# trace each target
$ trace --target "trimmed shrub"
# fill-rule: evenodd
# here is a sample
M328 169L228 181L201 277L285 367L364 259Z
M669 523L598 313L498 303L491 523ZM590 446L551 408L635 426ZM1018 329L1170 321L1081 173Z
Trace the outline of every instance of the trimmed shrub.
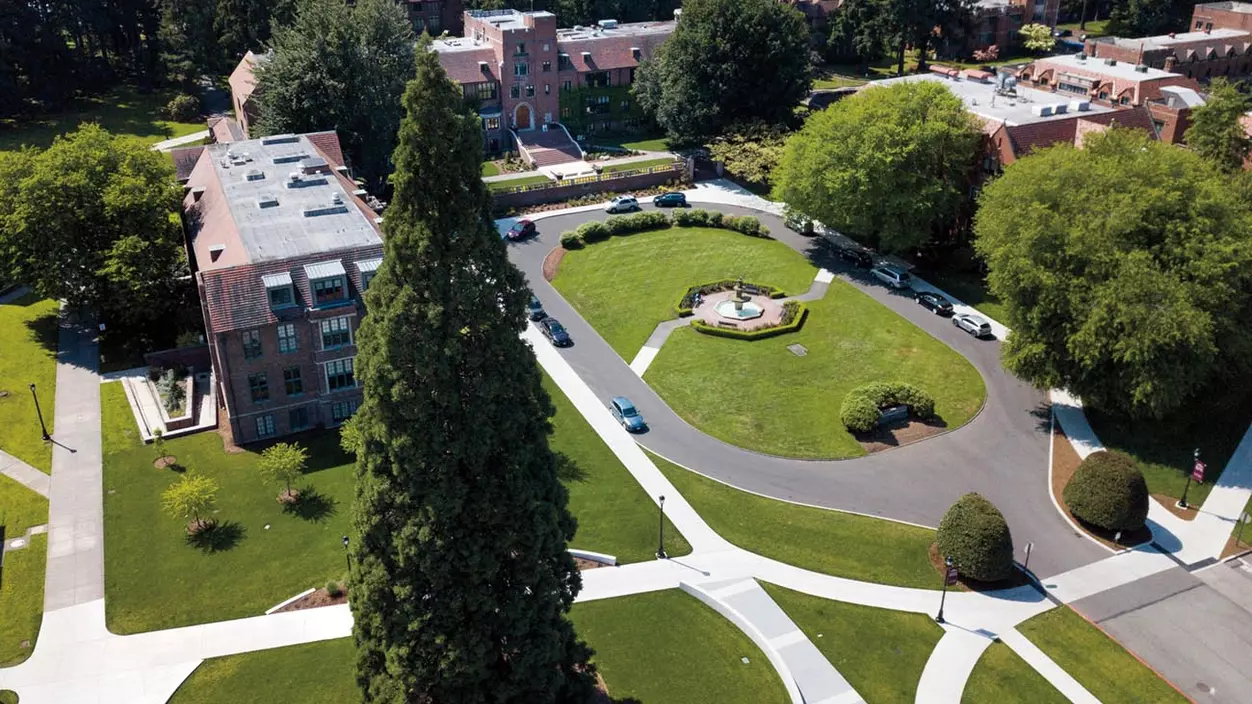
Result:
M1009 578L1013 571L1013 546L1010 530L1002 514L993 504L977 493L970 493L963 496L948 509L939 526L937 533L937 545L940 557L951 557L960 575L982 582L996 582Z
M0 704L18 704L19 700L17 693L12 690L0 690Z
M847 429L856 432L867 432L877 426L880 409L901 404L908 406L912 415L923 420L933 417L935 401L929 394L914 385L903 382L875 382L852 389L845 397L841 409L841 420Z
M166 104L164 111L166 117L172 121L185 123L194 121L200 116L201 108L200 100L194 96L183 94L175 97Z
M155 385L163 401L164 406L167 413L173 413L183 405L186 395L185 390L182 384L185 374L179 374L177 369L167 369L160 377Z
M566 231L561 234L560 239L560 245L567 250L580 249L585 246L583 240L576 231Z
M738 217L728 216L723 219L722 227L753 237L768 237L768 229L761 225L760 221L756 218L751 216L744 216Z
M1098 451L1084 459L1063 490L1063 500L1074 516L1091 525L1111 531L1128 531L1140 529L1144 526L1149 511L1149 492L1143 474L1133 458L1123 453L1114 451Z
M584 223L577 228L575 232L584 243L590 244L608 239L612 235L608 228L603 222L593 221Z
M325 586L328 596L335 598L342 596L344 592L341 584L337 581L331 580Z
M803 304L796 301L789 301L784 304L784 312L782 320L776 325L756 328L751 330L743 330L712 325L700 320L693 321L692 327L699 332L704 334L742 340L756 340L765 339L797 331L802 328L807 316L807 309Z
M658 212L642 212L633 214L611 218L604 222L610 234L616 236L632 234L643 231L661 229L669 227L671 223L666 214Z
M711 211L700 209L679 209L673 214L674 224L683 227L708 227L719 228L724 227L724 215L718 211Z

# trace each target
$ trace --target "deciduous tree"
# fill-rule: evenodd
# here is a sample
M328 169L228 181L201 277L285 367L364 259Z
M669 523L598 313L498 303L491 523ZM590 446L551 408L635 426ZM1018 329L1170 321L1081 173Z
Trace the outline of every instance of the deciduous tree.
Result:
M781 159L787 132L783 127L758 122L750 125L732 127L727 135L716 140L708 146L713 159L723 162L732 174L749 182L768 187L772 183L773 172Z
M212 527L215 522L209 517L216 504L217 483L210 478L193 471L187 471L174 483L169 486L162 494L162 509L172 517L188 521L187 532L193 535Z
M687 143L700 142L720 135L730 124L759 120L770 124L788 121L795 107L808 93L811 83L807 29L803 16L794 8L769 0L687 0L675 32L651 59L642 63L634 90L640 104L674 140Z
M1020 28L1018 32L1021 37L1024 48L1034 52L1045 52L1050 51L1054 48L1056 41L1052 34L1052 28L1044 24L1030 23Z
M1185 133L1186 144L1195 152L1226 171L1233 173L1239 171L1252 150L1252 139L1243 123L1246 114L1252 110L1252 97L1240 91L1237 86L1222 78L1216 78L1210 83L1207 103L1192 110L1191 125Z
M298 498L298 492L292 489L291 483L303 476L308 455L307 450L296 443L278 443L262 451L258 466L258 470L267 480L283 484L285 488L279 495L279 502L292 503Z
M359 331L358 378L364 383L364 400L355 422L359 435L351 577L358 680L366 702L470 702L510 704L587 701L595 672L566 615L580 587L580 577L565 547L576 528L548 441L552 409L531 352L521 338L529 292L522 274L511 264L490 215L490 197L480 178L482 151L480 122L422 40L417 52L417 70L404 95L405 110L395 154L394 195L384 226L384 261L371 285L370 309Z
M960 100L939 83L919 82L865 90L810 117L803 128L788 140L781 163L774 172L776 197L795 209L836 229L890 251L903 252L922 245L936 232L949 226L968 198L969 176L982 135Z
M1013 164L984 190L975 224L976 247L989 266L988 284L1005 305L1011 334L1003 348L1005 366L1023 378L1044 388L1067 388L1091 404L1117 414L1162 417L1210 388L1239 388L1248 382L1252 353L1252 224L1248 204L1228 178L1195 154L1152 140L1141 133L1117 129L1088 137L1082 150L1068 145L1041 150Z

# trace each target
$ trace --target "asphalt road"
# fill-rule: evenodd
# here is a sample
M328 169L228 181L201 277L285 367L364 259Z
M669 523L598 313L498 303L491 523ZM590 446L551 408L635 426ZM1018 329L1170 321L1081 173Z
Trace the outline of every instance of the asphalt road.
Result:
M704 434L681 419L556 291L542 276L542 260L559 242L560 233L588 221L611 217L600 211L536 217L538 237L510 245L510 259L524 272L548 313L565 324L576 344L560 352L593 390L607 400L614 395L629 396L647 419L651 430L636 437L639 444L669 460L742 489L785 500L936 526L949 506L964 493L975 490L989 499L1007 516L1020 563L1027 541L1035 544L1028 565L1041 579L1107 557L1109 553L1075 531L1060 515L1049 497L1049 409L1045 395L1004 371L999 360L1000 342L973 338L916 304L909 295L895 292L830 256L830 245L821 238L806 238L785 228L781 220L771 214L720 204L698 203L692 198L695 207L758 217L778 239L834 273L966 357L980 371L988 391L985 406L973 420L954 431L910 445L854 459L819 461L768 456L733 446Z

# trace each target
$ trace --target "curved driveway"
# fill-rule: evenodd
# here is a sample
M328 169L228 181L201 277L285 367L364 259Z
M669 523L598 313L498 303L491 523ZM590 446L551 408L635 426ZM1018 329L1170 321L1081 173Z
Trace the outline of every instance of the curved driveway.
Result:
M772 214L716 203L699 203L689 194L696 207L760 218L774 236L965 356L982 373L988 395L982 412L960 429L914 444L854 459L819 461L766 456L714 439L685 422L658 396L541 275L546 253L559 244L559 234L584 222L609 218L600 210L551 216L537 215L538 237L509 245L511 260L523 271L549 314L563 321L576 343L560 352L599 396L624 395L632 399L649 421L650 431L636 438L640 445L674 462L743 489L775 498L935 526L951 503L968 491L979 491L1001 509L1010 524L1020 563L1026 542L1035 543L1029 565L1038 576L1047 577L1108 556L1108 552L1074 530L1058 512L1049 497L1049 410L1044 394L1006 373L999 362L1000 343L976 340L915 304L909 296L896 293L831 257L826 240L796 235Z

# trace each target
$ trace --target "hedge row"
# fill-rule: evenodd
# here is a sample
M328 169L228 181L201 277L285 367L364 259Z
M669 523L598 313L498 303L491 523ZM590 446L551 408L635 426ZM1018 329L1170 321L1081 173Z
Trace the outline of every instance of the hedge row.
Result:
M786 301L784 305L783 316L779 324L759 327L751 330L743 330L712 325L700 320L693 321L692 325L698 332L709 335L744 340L758 340L798 331L803 325L807 316L807 309L802 303L795 301Z
M668 228L672 225L687 227L703 226L727 229L754 237L769 237L769 231L755 217L745 216L741 217L725 216L720 212L700 210L678 210L672 219L664 213L652 211L584 223L574 230L563 232L560 238L561 245L566 249L578 249L588 244L605 240L612 236L626 235L644 231Z
M995 582L1009 578L1014 570L1012 537L1006 521L1000 511L989 501L977 493L970 493L963 496L949 508L938 527L937 536L937 548L941 557L951 557L960 575L983 582Z
M847 429L857 432L867 432L877 426L880 410L886 407L902 404L909 407L911 415L923 420L931 418L934 414L935 401L930 395L914 385L902 382L874 382L853 389L845 396L841 410L841 420Z
M1084 459L1063 490L1063 500L1073 515L1089 524L1110 531L1132 531L1143 527L1149 511L1149 491L1142 473L1134 459L1122 452L1098 451Z
M706 296L711 293L731 290L738 284L738 280L723 279L718 281L695 285L687 289L680 299L676 307L679 317L685 317L693 314L694 298L697 293ZM775 299L784 297L785 293L780 289L772 286L745 282L743 284L753 286L763 294Z

